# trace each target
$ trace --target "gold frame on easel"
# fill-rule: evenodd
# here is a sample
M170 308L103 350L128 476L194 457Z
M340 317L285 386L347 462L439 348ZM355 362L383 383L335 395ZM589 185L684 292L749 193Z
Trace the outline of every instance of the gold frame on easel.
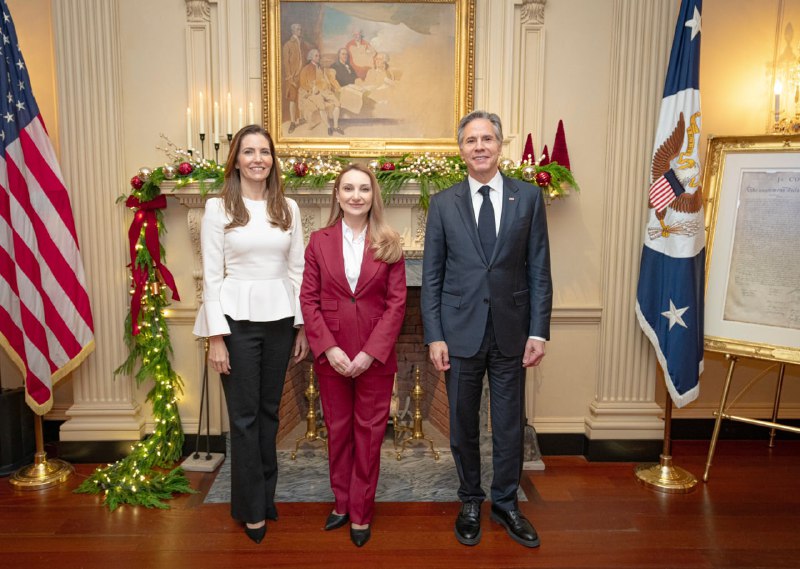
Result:
M774 200L776 209L789 200L794 204L800 203L800 135L787 136L777 135L759 135L732 137L710 137L708 142L704 188L707 198L706 213L707 239L706 275L705 350L791 364L800 364L800 324L795 328L773 324L754 323L725 319L724 312L729 281L736 276L732 273L732 254L736 237L736 225L740 192L749 191L743 187L743 174L751 172L759 173L794 172L792 181L784 182L786 187L779 188L781 199ZM757 244L764 256L777 255L775 243L765 242ZM790 265L793 260L780 258L772 261ZM796 249L798 258L800 264L800 249Z
M723 419L770 428L769 446L773 447L776 429L800 434L800 429L779 423L778 417L786 364L800 364L800 315L779 313L782 308L794 309L791 302L769 300L770 287L761 279L763 267L744 265L743 260L753 256L752 249L742 255L737 248L737 239L757 248L758 256L765 260L764 267L784 265L791 268L800 266L800 249L789 247L794 258L785 259L787 249L774 241L774 230L767 227L775 217L800 207L800 135L759 135L734 137L709 137L704 184L707 198L706 207L706 261L705 350L723 353L728 361L728 370L718 408L702 481L707 482ZM732 414L730 410L740 397L777 365L778 371L771 420L763 420ZM774 362L772 366L748 382L729 403L729 398L735 367L739 356ZM798 239L786 234L786 242L796 244ZM759 212L756 216L744 208L756 208ZM774 288L778 297L787 291ZM787 319L795 327L785 326ZM800 282L796 292L800 296Z

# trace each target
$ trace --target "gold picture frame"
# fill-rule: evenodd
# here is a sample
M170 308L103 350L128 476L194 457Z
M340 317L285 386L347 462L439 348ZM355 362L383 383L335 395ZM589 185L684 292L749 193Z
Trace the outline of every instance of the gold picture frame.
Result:
M797 216L800 212L800 136L758 135L731 137L710 137L708 141L704 185L707 197L706 216L707 235L706 262L705 350L792 364L800 364L800 277L800 233Z
M262 66L263 120L273 137L277 152L282 155L297 153L322 153L353 156L373 156L430 152L457 153L456 131L458 120L473 107L475 0L403 0L399 1L329 0L324 2L303 0L262 0Z

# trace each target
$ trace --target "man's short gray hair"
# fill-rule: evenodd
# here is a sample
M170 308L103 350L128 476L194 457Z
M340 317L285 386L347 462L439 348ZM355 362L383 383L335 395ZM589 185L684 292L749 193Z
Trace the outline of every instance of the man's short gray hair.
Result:
M502 123L500 117L496 114L481 110L475 110L463 117L459 123L457 133L457 141L460 148L462 146L464 135L464 131L467 125L474 120L479 119L487 119L492 125L499 144L502 144L503 138Z

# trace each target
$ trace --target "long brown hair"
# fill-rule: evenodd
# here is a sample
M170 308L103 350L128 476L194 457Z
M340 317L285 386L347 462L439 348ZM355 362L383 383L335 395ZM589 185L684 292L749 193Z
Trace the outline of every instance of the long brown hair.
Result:
M373 250L375 259L388 263L394 263L400 260L402 256L402 248L398 233L388 225L384 218L384 205L379 185L377 179L372 171L357 163L351 163L340 172L335 181L331 199L330 215L326 227L331 227L340 221L343 216L343 212L337 200L337 195L343 175L354 170L362 172L368 175L372 191L372 202L368 215L368 221L366 241Z
M232 220L226 225L225 230L246 225L250 221L250 217L242 197L240 171L236 166L242 139L246 136L252 134L260 134L266 138L273 159L273 163L266 180L265 197L267 211L271 225L285 231L291 227L292 221L291 211L283 193L280 165L271 136L262 126L253 124L243 127L233 137L224 170L224 180L221 194L226 212Z

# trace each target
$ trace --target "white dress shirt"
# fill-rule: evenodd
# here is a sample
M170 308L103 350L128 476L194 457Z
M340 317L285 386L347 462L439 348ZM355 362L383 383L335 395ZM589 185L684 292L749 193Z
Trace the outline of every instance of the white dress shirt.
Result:
M468 181L472 197L472 201L475 218L477 225L480 210L483 203L484 198L479 189L485 185L490 186L489 198L492 204L494 210L496 235L499 231L502 209L503 181L499 170L487 185L479 182L472 177L468 177Z
M346 277L351 290L354 294L359 279L365 245L365 239L367 230L366 226L356 238L352 229L342 220L343 250L344 264Z
M207 200L201 226L201 246L203 265L203 303L197 315L193 332L196 336L205 337L231 334L225 315L233 319L264 322L293 317L295 326L303 324L299 301L299 295L304 265L304 242L299 208L294 200L286 197L292 216L292 226L286 231L270 225L265 201L243 199L251 218L247 225L225 230L230 219L225 212L223 199L211 198Z

